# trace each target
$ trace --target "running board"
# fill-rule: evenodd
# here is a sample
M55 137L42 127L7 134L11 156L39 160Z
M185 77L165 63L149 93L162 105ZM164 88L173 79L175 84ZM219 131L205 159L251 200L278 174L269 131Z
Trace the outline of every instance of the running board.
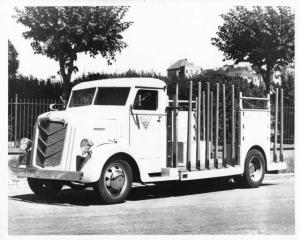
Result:
M180 171L179 174L179 180L182 181L191 180L204 179L211 178L228 176L237 175L243 174L243 170L245 170L239 165L235 165L237 166L227 166L226 168L214 169L205 170L195 171Z

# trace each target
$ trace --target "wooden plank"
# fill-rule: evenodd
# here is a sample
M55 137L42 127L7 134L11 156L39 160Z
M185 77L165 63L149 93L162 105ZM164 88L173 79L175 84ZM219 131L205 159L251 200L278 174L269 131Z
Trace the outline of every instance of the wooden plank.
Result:
M278 130L278 88L276 88L275 97L275 122L274 131L275 129L274 134L274 144L273 157L273 161L276 162L277 162L277 144L278 138L277 140Z
M215 120L215 167L218 168L218 147L219 133L218 135L219 127L219 85L217 82L216 87L216 110L215 115L216 113Z
M192 122L191 124L192 118L192 81L190 81L189 84L189 99L188 114L188 118L187 135L187 166L186 166L188 170L191 170L191 142L192 138L191 134Z
M209 114L210 108L210 84L208 81L207 86L207 99L206 116L206 168L209 168L210 150L209 151L210 145L209 147L210 133L210 112Z
M207 140L206 139L206 123L205 118L206 120L205 111L205 105L206 107L205 98L206 100L205 95L205 91L203 91L202 94L202 129L203 129L202 131L203 141Z
M178 165L178 126L177 122L178 110L178 96L179 92L178 87L178 83L176 83L175 91L175 95L174 104L175 108L173 111L173 158L172 156L173 162L173 167L175 167L175 169Z
M232 153L231 157L232 155L232 160L231 162L234 167L235 163L235 112L234 95L234 85L232 85L232 96L231 100L232 104L232 108L231 108L232 110L231 115L232 127L231 132L232 130L232 136L231 147Z
M225 86L223 83L222 87L223 93L223 99L222 97L223 101L223 149L222 162L224 167L226 167L227 150L226 149L226 99L225 90Z
M19 95L15 94L15 116L14 114L15 119L14 134L14 145L16 148L17 141L17 137L18 121L18 96Z
M283 88L281 88L281 93L280 95L281 99L280 104L281 104L280 108L281 108L280 114L281 112L280 128L280 161L283 161L283 136L284 132L283 127L284 126L283 123L283 110L284 112L283 105Z
M201 82L199 82L198 85L197 108L197 125L196 123L197 129L197 134L196 157L196 168L200 170L200 150L201 126Z
M213 152L213 144L214 146L213 137L213 106L214 100L213 102L214 95L213 97L213 92L210 92L210 153L209 151L210 158L209 165L210 167L208 168L213 169L215 166Z

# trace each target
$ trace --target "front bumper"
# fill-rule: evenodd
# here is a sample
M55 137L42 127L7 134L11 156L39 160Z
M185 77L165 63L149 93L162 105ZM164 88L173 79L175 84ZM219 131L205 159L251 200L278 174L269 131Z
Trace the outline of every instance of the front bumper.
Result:
M17 176L22 177L38 178L43 179L61 180L68 181L81 181L83 176L82 172L65 171L47 170L43 170L35 168L29 168L15 167L13 170Z

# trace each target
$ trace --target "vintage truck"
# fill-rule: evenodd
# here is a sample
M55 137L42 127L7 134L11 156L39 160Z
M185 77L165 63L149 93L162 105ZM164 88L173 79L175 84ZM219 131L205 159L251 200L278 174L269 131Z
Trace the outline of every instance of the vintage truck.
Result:
M270 152L271 142L271 125L270 96L263 98L244 97L241 93L235 95L233 85L230 96L231 104L226 100L224 84L220 95L218 83L214 96L210 89L210 82L203 86L198 82L195 87L196 93L193 97L193 83L190 82L188 100L178 100L178 83L176 86L175 99L169 100L165 82L151 78L121 78L115 79L99 80L81 83L73 87L65 110L47 112L39 116L36 123L32 141L28 139L21 139L21 148L27 152L26 158L15 170L18 176L27 177L29 186L34 193L42 197L53 197L66 185L72 186L93 187L100 199L106 203L118 203L124 201L128 195L132 186L132 182L149 183L168 181L181 181L232 176L248 187L258 187L262 182L265 172L278 170L286 168L286 163L283 158L282 147L282 126L280 130L280 151L277 150L278 120L278 94L276 95L275 134L274 153ZM258 101L263 102L264 107L256 108L246 108L244 101Z

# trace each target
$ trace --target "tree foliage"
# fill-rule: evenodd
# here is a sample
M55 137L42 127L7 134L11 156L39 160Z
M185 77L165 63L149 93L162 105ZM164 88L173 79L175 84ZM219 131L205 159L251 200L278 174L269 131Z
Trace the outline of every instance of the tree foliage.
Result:
M8 41L8 71L9 77L12 77L16 75L17 71L19 66L18 53L13 45L9 39Z
M233 9L229 10L229 12L221 15L224 21L223 25L218 27L217 37L212 38L212 44L224 53L225 57L225 61L231 59L235 61L235 64L242 62L247 62L251 63L253 68L262 76L266 86L266 92L270 92L270 79L272 71L276 70L279 66L285 66L289 63L294 61L294 19L295 17L293 11L288 7L254 7L250 9L243 7L236 7Z
M31 45L35 53L44 55L59 62L60 73L63 79L64 95L65 98L69 95L70 88L71 74L79 70L74 63L77 59L79 53L86 53L92 57L101 54L107 61L110 65L115 59L115 55L128 45L123 40L121 33L127 29L133 22L122 21L129 7L106 6L96 7L26 7L21 10L16 9L17 14L15 16L16 20L30 29L22 34L27 39L31 39Z

